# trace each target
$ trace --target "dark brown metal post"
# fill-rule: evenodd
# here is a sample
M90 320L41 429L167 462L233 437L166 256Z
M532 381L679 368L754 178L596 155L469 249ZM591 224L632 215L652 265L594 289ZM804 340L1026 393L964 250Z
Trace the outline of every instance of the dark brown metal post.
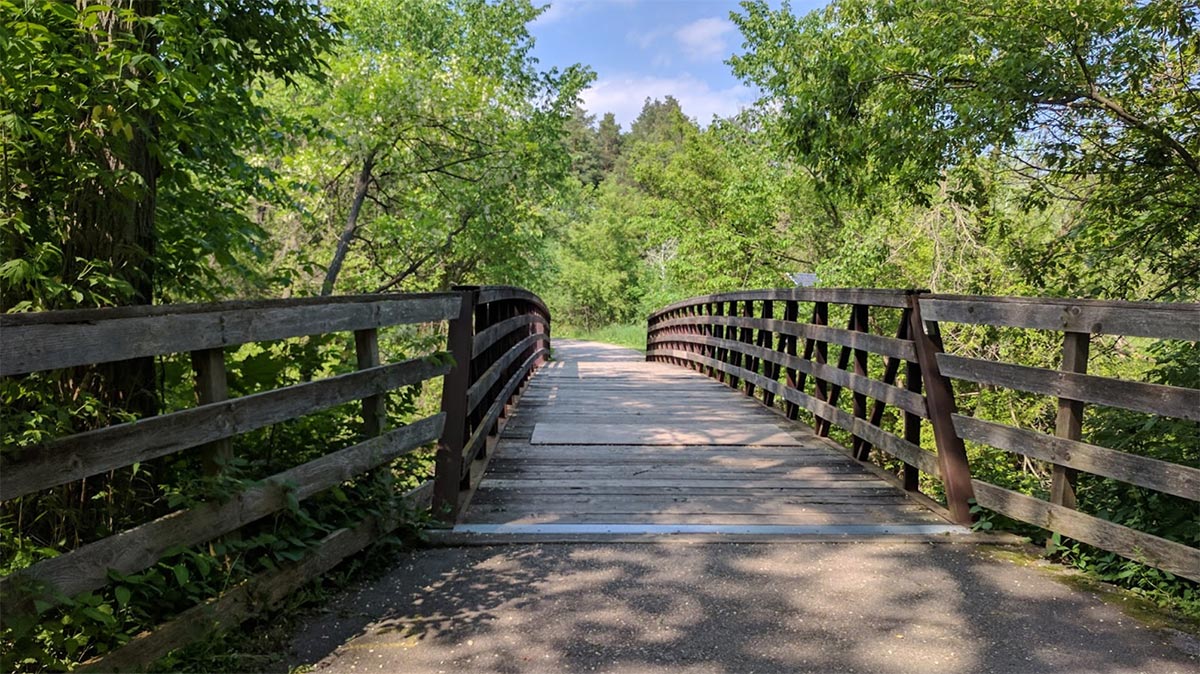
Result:
M904 439L919 447L921 438L921 417L905 410L904 417ZM906 364L905 383L906 389L918 394L922 391L921 373L919 363L909 360ZM905 462L903 470L903 476L904 488L908 491L919 491L919 468ZM904 317L906 323L908 318L908 312L906 309Z
M756 370L754 357L739 351L738 358L738 365L749 371ZM748 327L740 329L739 341L745 344L753 344L753 329ZM748 319L753 319L754 315L753 304L753 300L747 300L743 302L742 317ZM755 384L752 381L744 379L743 384L744 393L749 396L754 397Z
M853 325L852 329L864 333L869 332L869 309L867 305L856 304L851 307L852 321ZM863 349L854 349L852 355L855 374L864 378L868 377L868 352ZM866 394L855 390L852 394L852 413L855 418L867 420L867 399ZM852 446L864 454L861 458L866 459L869 448L862 452L862 444L867 441L854 435ZM843 353L847 350L844 346Z
M755 346L767 349L771 349L774 336L773 330L768 329L759 329ZM758 359L761 364L761 372L768 380L777 381L778 377L778 365L773 362ZM774 302L770 299L764 300L761 315L764 321L773 320L774 316ZM762 402L769 407L774 406L774 393L764 389L762 393Z
M462 456L469 434L467 412L471 362L474 332L473 320L475 316L479 289L472 287L455 288L460 292L462 302L458 318L449 322L448 349L454 360L454 366L444 379L442 409L446 414L445 426L437 450L435 461L435 479L432 511L434 516L444 522L452 524L456 519L463 460Z
M828 343L815 338L806 343L805 359L814 361L821 364L828 364ZM824 326L828 325L828 302L814 302L812 325ZM813 378L814 386L814 397L823 402L827 401L828 397L826 382L814 374ZM826 420L814 414L814 431L821 436L823 428L826 424Z
M889 385L895 385L900 365L901 359L889 356L885 361L884 371L881 381ZM877 426L881 424L886 402L876 399L869 419L870 424ZM855 437L855 455L861 460L867 460L872 446L867 440ZM909 309L905 308L901 312L900 323L896 335L896 339L908 340ZM919 384L919 369L917 375Z
M779 350L793 357L797 356L797 337L793 334L779 333ZM783 321L792 324L796 324L798 320L799 302L790 299L785 305ZM790 368L786 368L786 386L793 389L802 388L802 381L798 387L797 370ZM792 421L798 418L799 407L795 402L785 401L785 416Z
M963 442L954 428L952 416L956 411L953 389L949 380L941 374L936 359L936 354L944 351L936 322L922 323L918 294L909 295L910 310L910 332L912 336L922 377L926 390L930 420L933 427L938 461L948 506L954 521L967 526L972 522L969 501L974 498L969 466Z

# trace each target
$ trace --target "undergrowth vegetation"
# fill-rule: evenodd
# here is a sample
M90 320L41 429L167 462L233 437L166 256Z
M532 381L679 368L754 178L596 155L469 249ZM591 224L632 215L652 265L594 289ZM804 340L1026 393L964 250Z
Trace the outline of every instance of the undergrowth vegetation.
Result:
M118 3L0 0L0 311L7 313L227 299L445 290L457 284L521 284L545 298L555 319L551 334L645 349L646 315L671 301L712 292L791 286L794 273L812 274L820 287L928 288L935 292L1189 302L1200 298L1200 39L1200 8L1178 0L968 0L946 3L840 0L808 15L750 0L733 17L746 48L728 61L734 74L763 93L760 102L728 118L695 120L673 96L649 100L626 131L612 114L578 107L593 74L585 65L545 70L533 57L529 25L544 9L529 0L323 0ZM46 595L18 611L6 596L0 635L0 667L10 671L67 671L259 573L295 561L331 531L397 507L397 497L430 473L427 451L339 485L207 545L172 550L152 567L73 597ZM0 502L0 577L198 503L219 502L273 474L362 440L361 408L349 404L239 436L218 477L206 470L201 452L182 452ZM191 362L179 355L0 378L0 466L53 439L197 405ZM344 334L246 345L225 353L231 397L350 372L355 362L353 339ZM1180 543L1200 546L1200 514L1195 503L1101 478L1080 476L1080 509ZM1082 440L1195 468L1200 465L1198 424L1089 406ZM1102 337L1093 342L1089 371L1115 378L1200 388L1200 346ZM1200 613L1197 584L1073 541L1054 539L1048 555L1196 617ZM1010 329L955 327L944 334L950 351L1057 369L1062 337ZM1054 399L960 384L958 405L969 414L1043 432L1055 429ZM1037 497L1050 489L1049 465L973 444L967 447L975 477ZM445 349L444 331L420 327L380 334L385 363ZM393 428L437 412L441 382L392 393L387 406ZM162 662L167 669L258 668L227 659L212 641ZM978 527L1047 536L980 508ZM297 596L316 596L364 561L355 558ZM899 316L883 316L871 330L895 335ZM904 422L892 409L882 422L894 431Z

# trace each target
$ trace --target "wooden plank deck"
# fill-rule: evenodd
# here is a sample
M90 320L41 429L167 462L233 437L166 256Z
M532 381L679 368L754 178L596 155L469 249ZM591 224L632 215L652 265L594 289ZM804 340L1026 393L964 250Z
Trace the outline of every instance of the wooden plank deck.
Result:
M645 362L639 352L595 343L555 340L555 359L534 376L502 433L481 484L452 532L454 538L545 535L644 535L697 534L735 537L772 535L853 537L889 535L930 536L968 532L917 504L801 425L790 422L736 391L695 372L671 365Z

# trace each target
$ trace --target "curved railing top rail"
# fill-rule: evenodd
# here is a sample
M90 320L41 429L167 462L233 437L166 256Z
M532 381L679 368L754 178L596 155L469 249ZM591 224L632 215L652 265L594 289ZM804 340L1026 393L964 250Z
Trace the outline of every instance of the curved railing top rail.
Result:
M691 306L715 302L732 301L792 301L823 302L841 304L854 304L900 308L908 307L908 296L916 293L928 291L909 289L866 289L844 288L784 288L776 289L746 290L692 297L678 301L660 309L651 314L651 319L666 313Z
M1200 468L1088 442L1082 432L1085 404L1189 421L1200 421L1200 389L1088 373L1089 346L1095 334L1200 342L1200 304L1110 301L1066 298L965 296L903 291L797 289L750 291L690 298L653 314L649 324L647 357L697 368L760 397L767 406L781 398L790 419L798 406L812 412L817 435L827 434L831 422L852 435L854 458L868 460L872 446L904 462L905 488L917 492L916 469L941 478L954 519L965 522L969 497L985 508L1192 579L1200 580L1200 550L1075 509L1075 470L1195 502L1200 491ZM959 330L942 331L952 324L992 326L1063 333L1059 363L1009 363L995 355L977 356L958 347ZM969 391L984 388L1022 392L1058 399L1054 433L957 409L952 382ZM1052 474L1048 500L971 477L964 440L1050 464ZM903 298L899 333L892 339L869 333L882 327L869 319L872 306L890 307L889 298ZM804 320L791 302L781 321L771 305L778 300L814 301L812 319ZM829 328L829 304L853 304L846 329ZM921 444L920 419L929 419L938 451L931 455ZM884 404L904 411L903 439L898 424L881 425ZM737 316L721 315L721 302L744 302ZM903 389L897 379L899 359L908 362ZM881 368L869 368L868 358L885 357ZM852 391L852 401L838 400L841 388ZM841 345L835 367L829 345ZM869 375L882 371L879 382ZM943 353L943 338L951 351Z
M482 305L500 301L517 299L531 302L546 314L550 312L542 299L534 293L521 287L502 285L477 286L478 294L477 304ZM465 290L466 286L458 288Z

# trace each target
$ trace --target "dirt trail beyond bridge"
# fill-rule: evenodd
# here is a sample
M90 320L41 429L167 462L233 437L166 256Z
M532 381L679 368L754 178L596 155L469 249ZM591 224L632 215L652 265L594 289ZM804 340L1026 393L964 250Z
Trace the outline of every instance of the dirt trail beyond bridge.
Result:
M1098 596L1052 578L1052 572L1006 559L1007 555L913 503L811 434L699 374L641 362L639 353L602 345L555 340L556 360L536 373L496 446L488 471L455 530L434 537L443 546L403 554L389 575L351 591L302 628L293 641L290 665L313 665L321 672L829 672L1106 672L1196 672L1200 644L1193 635L1141 624ZM734 414L739 424L721 423Z

